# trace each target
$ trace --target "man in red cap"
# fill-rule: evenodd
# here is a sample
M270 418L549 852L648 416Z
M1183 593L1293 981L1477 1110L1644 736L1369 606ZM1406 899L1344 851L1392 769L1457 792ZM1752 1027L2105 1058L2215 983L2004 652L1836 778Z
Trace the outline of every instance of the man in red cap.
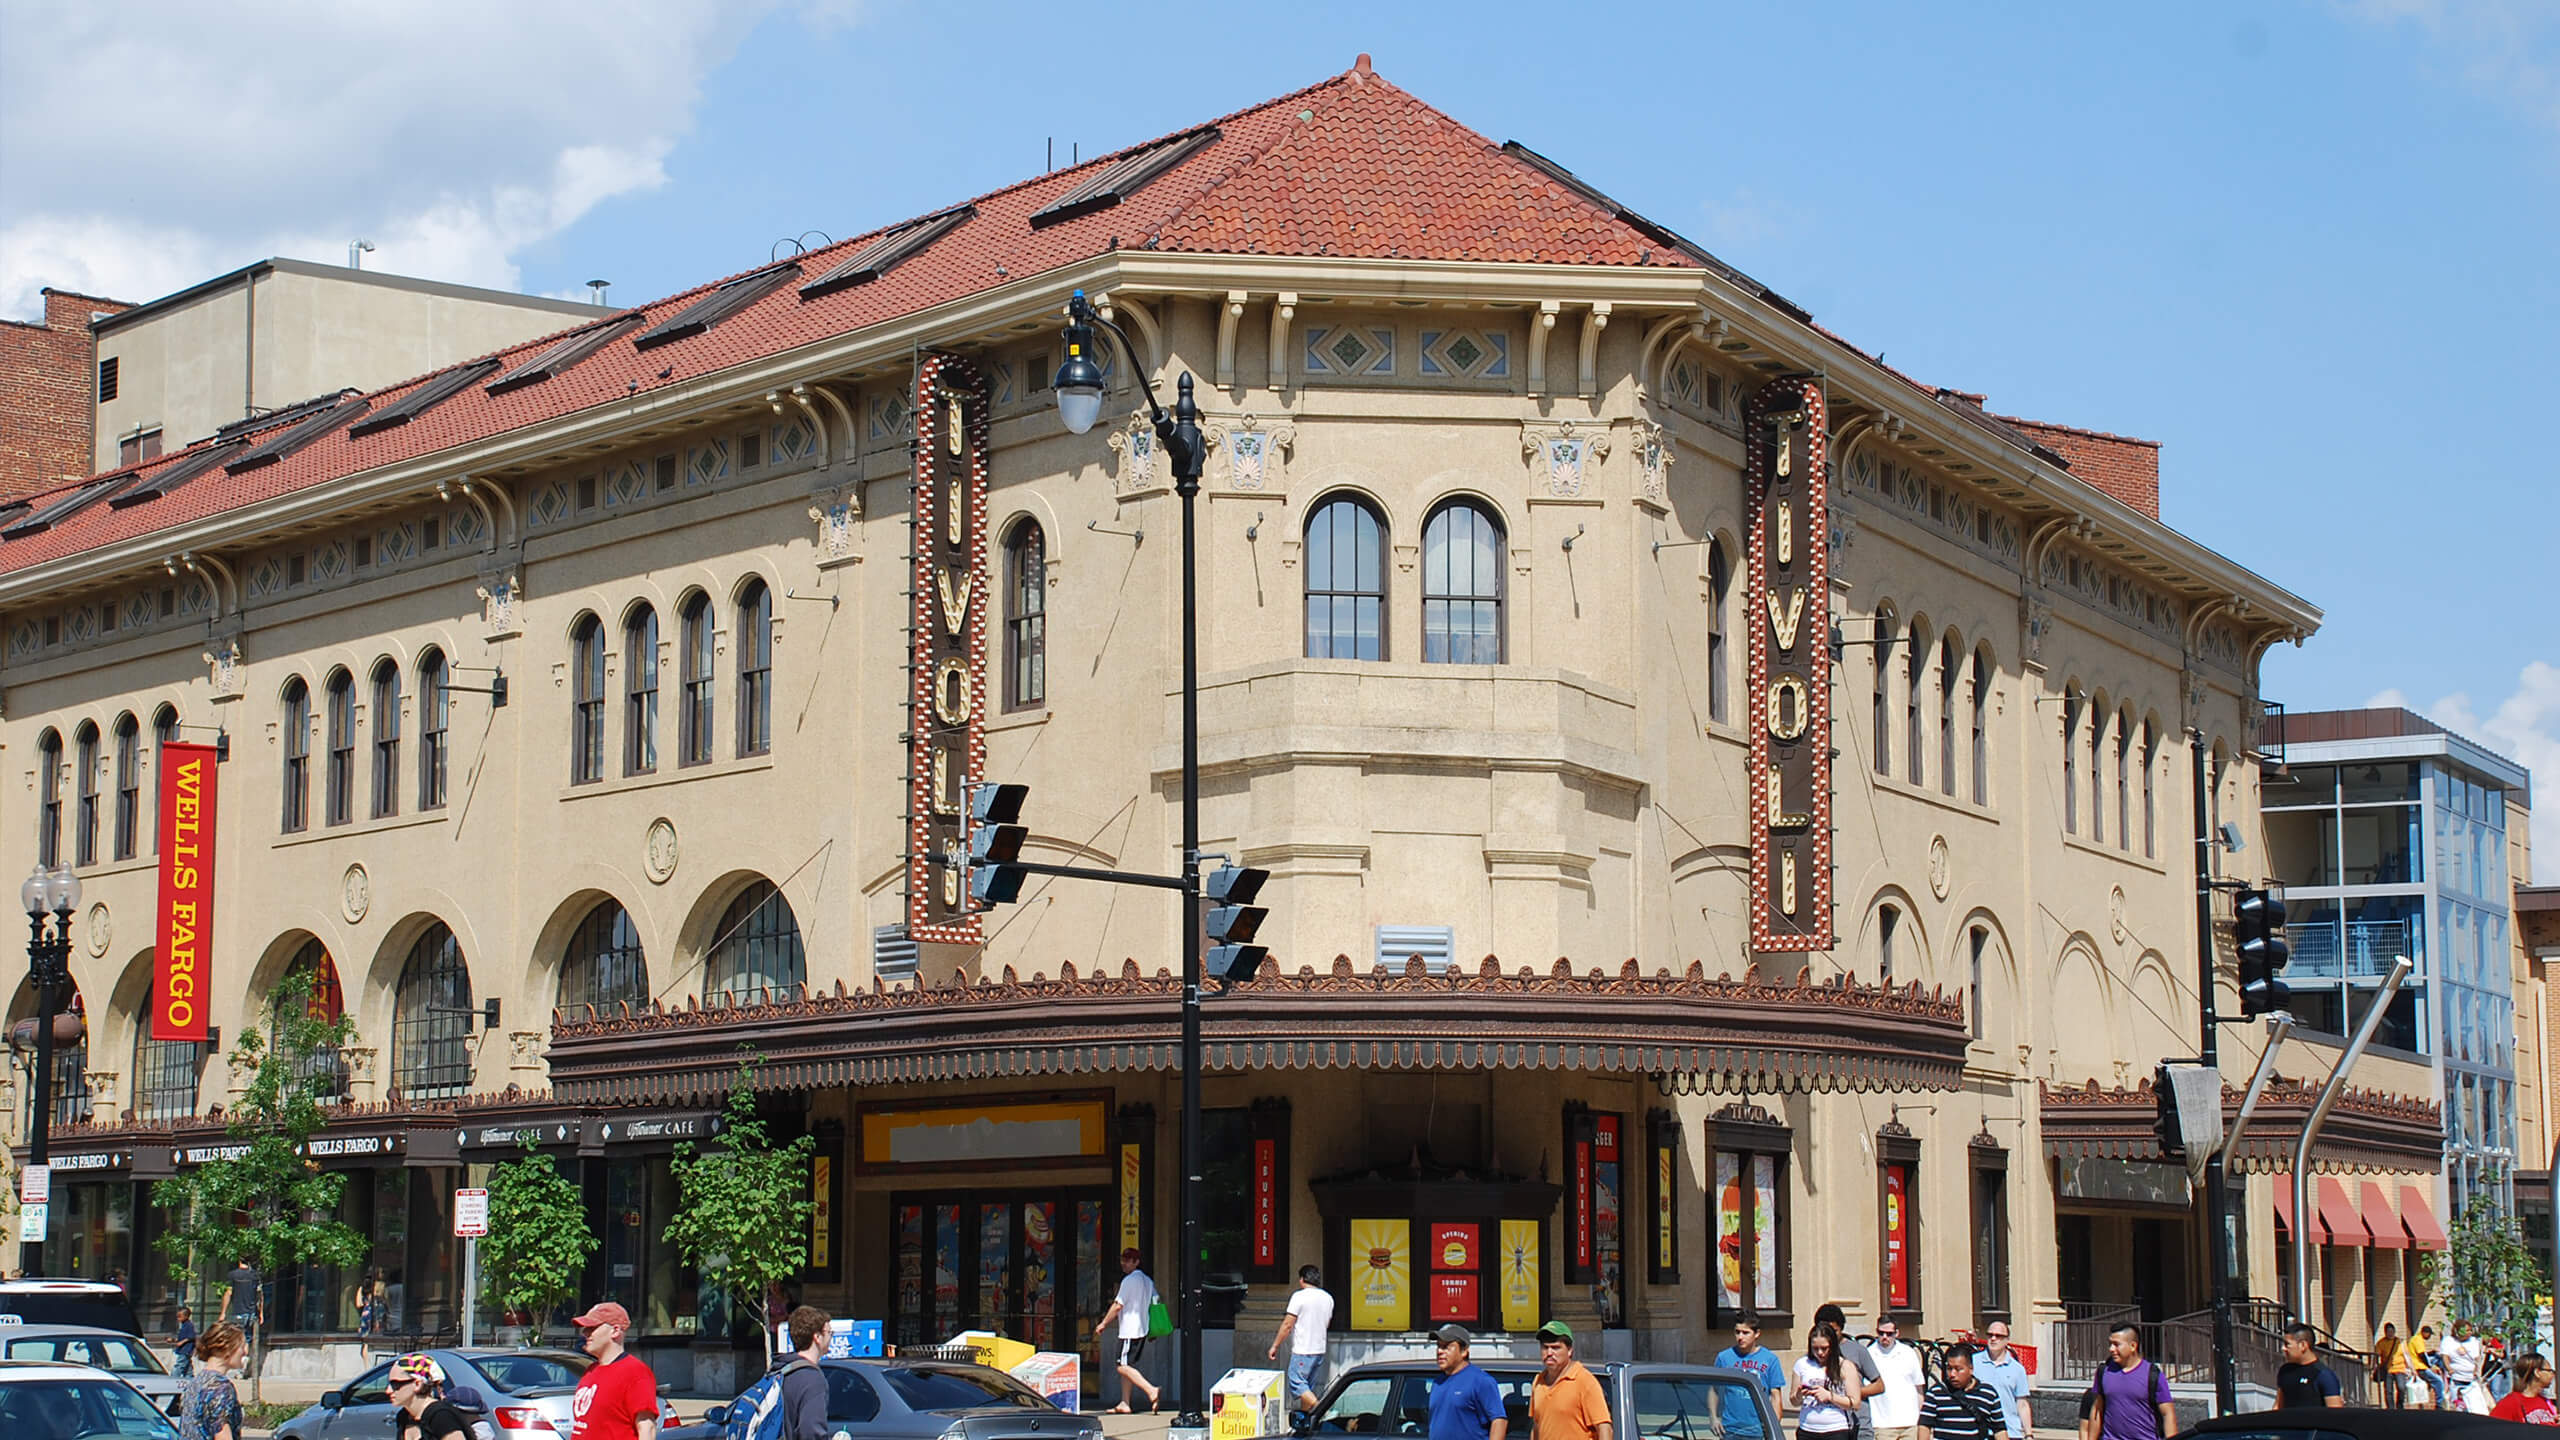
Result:
M597 1303L573 1322L581 1332L583 1350L596 1361L582 1376L573 1401L570 1440L655 1440L659 1420L655 1377L644 1362L624 1348L630 1325L628 1311L616 1302Z

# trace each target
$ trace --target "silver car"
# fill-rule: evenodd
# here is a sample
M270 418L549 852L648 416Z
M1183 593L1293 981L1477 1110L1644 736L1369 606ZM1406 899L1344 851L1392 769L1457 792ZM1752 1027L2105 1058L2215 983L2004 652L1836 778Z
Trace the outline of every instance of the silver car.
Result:
M0 1434L15 1440L179 1440L178 1427L143 1395L117 1377L83 1366L0 1359Z
M113 1373L146 1396L164 1413L175 1416L184 1382L168 1371L150 1345L138 1336L109 1329L79 1325L0 1325L0 1359L87 1365Z
M529 1350L477 1347L424 1349L447 1375L445 1394L474 1419L485 1418L497 1440L548 1440L571 1433L571 1407L580 1378L595 1362L582 1352L550 1349ZM393 1440L397 1410L388 1396L388 1358L276 1429L276 1440ZM676 1422L673 1409L661 1400L661 1428L672 1428Z

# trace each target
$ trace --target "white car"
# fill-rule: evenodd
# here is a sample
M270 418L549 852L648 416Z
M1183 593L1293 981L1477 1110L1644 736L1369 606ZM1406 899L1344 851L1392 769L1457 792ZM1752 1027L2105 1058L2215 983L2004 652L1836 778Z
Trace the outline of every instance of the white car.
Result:
M146 1395L163 1412L175 1416L185 1382L168 1372L149 1344L137 1335L87 1325L24 1325L0 1325L0 1358L27 1361L46 1361L109 1370Z
M145 1396L112 1374L87 1366L32 1361L0 1360L0 1435L15 1440L179 1440L178 1427Z

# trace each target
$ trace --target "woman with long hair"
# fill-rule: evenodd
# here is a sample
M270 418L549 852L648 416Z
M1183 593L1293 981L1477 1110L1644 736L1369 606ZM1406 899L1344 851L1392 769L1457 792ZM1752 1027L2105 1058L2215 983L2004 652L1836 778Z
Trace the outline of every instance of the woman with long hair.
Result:
M227 1320L215 1323L198 1339L196 1366L183 1391L177 1419L183 1440L244 1440L242 1410L231 1376L246 1367L248 1342L239 1326Z
M1798 1435L1844 1435L1854 1430L1859 1388L1856 1378L1847 1371L1837 1327L1826 1323L1816 1325L1808 1341L1808 1352L1795 1363L1793 1396L1798 1407Z
M2531 1424L2560 1425L2560 1412L2544 1394L2554 1380L2552 1367L2539 1352L2528 1350L2516 1356L2510 1367L2511 1390L2489 1413L2495 1418Z

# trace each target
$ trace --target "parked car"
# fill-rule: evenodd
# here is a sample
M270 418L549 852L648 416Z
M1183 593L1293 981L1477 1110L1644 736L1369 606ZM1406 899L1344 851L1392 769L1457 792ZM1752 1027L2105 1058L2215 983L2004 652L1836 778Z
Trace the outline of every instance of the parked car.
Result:
M1778 1440L1782 1436L1772 1398L1756 1376L1738 1369L1680 1364L1605 1362L1587 1365L1607 1396L1616 1433L1630 1440L1714 1440L1718 1436L1752 1435ZM1318 1406L1312 1424L1318 1434L1428 1435L1430 1390L1443 1378L1430 1360L1417 1360L1356 1365L1335 1379ZM1475 1362L1492 1377L1503 1398L1513 1435L1528 1436L1530 1397L1540 1367L1535 1360L1489 1359Z
M485 1414L498 1440L542 1440L571 1433L571 1406L580 1377L595 1362L583 1352L550 1349L526 1350L475 1347L425 1350L448 1375L447 1394L460 1408ZM388 1397L388 1359L339 1389L333 1390L275 1431L278 1440L390 1440L395 1408ZM674 1408L661 1400L661 1433L678 1425Z
M0 1324L56 1324L93 1326L129 1334L142 1333L129 1296L121 1287L104 1282L72 1279L29 1278L0 1281Z
M1047 1440L1103 1440L1099 1416L1061 1411L1046 1398L1003 1371L961 1361L865 1358L824 1360L820 1367L828 1383L829 1440ZM714 1405L699 1424L664 1433L661 1440L713 1440L722 1433L730 1406Z
M149 1344L137 1335L87 1325L0 1325L0 1357L90 1366L114 1373L151 1399L162 1412L175 1416L184 1382L167 1370Z
M2500 1440L2533 1433L2515 1423L2458 1412L2405 1410L2308 1408L2229 1415L2207 1419L2181 1435L2226 1437L2230 1440L2405 1440Z
M0 1360L0 1434L15 1440L179 1440L178 1426L149 1399L118 1377L88 1366L34 1361Z

